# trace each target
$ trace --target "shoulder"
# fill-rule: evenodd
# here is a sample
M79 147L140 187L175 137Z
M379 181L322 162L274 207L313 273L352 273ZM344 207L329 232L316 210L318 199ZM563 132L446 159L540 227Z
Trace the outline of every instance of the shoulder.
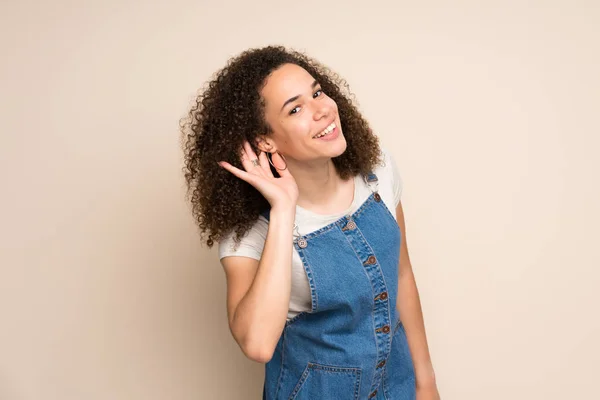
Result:
M261 215L249 230L240 240L239 245L235 240L235 232L231 232L225 236L220 240L218 245L219 255L219 259L229 256L243 256L253 258L259 260L262 255L262 253L266 239L268 228L268 221Z

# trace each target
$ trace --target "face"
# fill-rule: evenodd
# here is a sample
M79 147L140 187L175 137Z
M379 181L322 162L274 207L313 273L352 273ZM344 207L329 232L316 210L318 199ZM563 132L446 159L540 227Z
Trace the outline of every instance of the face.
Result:
M272 73L268 78L261 94L265 102L265 119L272 129L273 133L268 138L268 142L273 145L272 151L277 150L287 158L299 161L311 161L336 157L343 153L346 148L346 141L342 132L336 103L321 88L320 84L303 68L294 64L284 64Z

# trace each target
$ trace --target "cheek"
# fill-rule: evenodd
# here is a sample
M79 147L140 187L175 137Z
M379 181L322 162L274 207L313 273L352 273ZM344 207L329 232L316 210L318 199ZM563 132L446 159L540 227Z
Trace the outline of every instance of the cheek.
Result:
M289 137L289 139L294 140L296 137L305 135L307 133L311 131L311 125L312 121L309 116L302 115L297 117L279 121L281 126L285 132L285 135Z
M334 109L337 113L338 109L337 104L333 99L329 98L328 99L330 102L332 109Z

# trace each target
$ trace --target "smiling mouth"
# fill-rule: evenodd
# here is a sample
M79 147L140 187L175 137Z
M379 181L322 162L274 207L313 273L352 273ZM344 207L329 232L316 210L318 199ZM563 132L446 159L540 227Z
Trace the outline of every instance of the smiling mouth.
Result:
M336 124L337 123L333 122L325 128L322 132L314 136L313 135L313 139L317 139L327 135L334 131L335 127L336 129Z

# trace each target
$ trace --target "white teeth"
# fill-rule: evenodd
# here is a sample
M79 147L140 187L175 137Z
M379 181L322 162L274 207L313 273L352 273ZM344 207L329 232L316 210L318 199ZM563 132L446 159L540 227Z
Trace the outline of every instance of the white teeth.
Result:
M322 137L326 135L335 129L336 126L334 122L327 127L319 134L315 136L314 137L314 138L318 138Z

